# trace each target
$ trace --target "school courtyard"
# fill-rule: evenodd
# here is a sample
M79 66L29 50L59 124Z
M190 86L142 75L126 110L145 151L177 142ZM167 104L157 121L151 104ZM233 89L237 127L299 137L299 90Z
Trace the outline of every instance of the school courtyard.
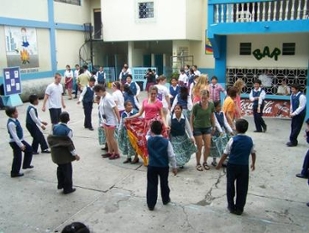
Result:
M189 163L174 177L171 172L169 179L172 203L163 207L160 196L154 211L149 211L146 204L146 169L141 162L137 165L123 164L124 157L113 161L101 157L102 151L97 139L97 131L90 131L83 128L83 112L82 105L77 105L77 100L65 100L68 111L71 117L69 125L73 130L74 135L73 139L81 160L73 163L74 170L73 175L76 192L66 195L57 190L56 173L56 165L52 163L50 155L44 154L34 155L33 160L34 170L24 170L24 177L14 179L10 177L10 171L12 159L12 151L8 143L8 135L6 127L7 118L4 111L0 111L0 161L0 180L1 184L0 199L0 233L9 233L60 232L64 226L74 221L84 222L95 233L112 232L178 232L248 232L252 233L267 232L309 232L309 224L308 219L309 209L306 205L309 200L309 188L306 179L295 178L295 174L300 172L304 156L308 148L304 136L305 126L299 137L299 146L290 148L285 146L289 136L290 128L290 119L265 119L269 129L266 133L254 134L253 117L246 118L250 123L248 133L254 140L257 152L256 170L250 173L250 183L245 210L242 216L231 215L227 210L225 170L216 171L212 166L211 170L200 172L195 169L195 158L193 154ZM18 107L19 119L23 126L26 142L31 143L31 138L25 127L25 120L27 103ZM50 122L48 112L41 112L42 101L38 110L40 118ZM97 109L94 107L93 116L94 127L97 127ZM50 125L45 133L46 137L51 130ZM143 92L140 99L145 98L147 93Z

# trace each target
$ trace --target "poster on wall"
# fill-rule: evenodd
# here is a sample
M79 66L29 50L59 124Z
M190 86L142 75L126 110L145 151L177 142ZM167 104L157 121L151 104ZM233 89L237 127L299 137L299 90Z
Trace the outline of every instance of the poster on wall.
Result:
M4 83L3 81L4 87L4 95L7 96L15 94L20 94L21 92L21 83L20 72L19 67L11 67L7 68L4 68L3 71Z
M5 41L6 45L7 65L8 67L12 67L19 66L21 70L21 73L34 72L38 72L39 63L37 41L36 28L19 27L15 27L5 26Z
M206 36L205 39L205 54L208 55L213 55L213 48L210 41Z
M289 118L290 108L290 101L288 100L266 100L265 99L264 104L263 116L268 117L287 118ZM253 115L253 103L248 99L241 99L241 109L244 116L249 116Z

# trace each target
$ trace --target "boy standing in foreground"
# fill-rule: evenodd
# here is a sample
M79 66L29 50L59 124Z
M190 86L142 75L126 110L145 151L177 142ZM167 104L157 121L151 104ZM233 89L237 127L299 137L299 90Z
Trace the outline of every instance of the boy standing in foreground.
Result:
M167 205L171 201L169 196L170 190L168 185L169 163L171 164L174 175L177 175L177 170L175 156L171 143L167 139L162 136L163 124L159 121L154 121L151 125L151 135L147 134L147 146L149 157L149 163L147 169L147 204L150 211L154 210L157 201L158 183L158 175L160 178L161 194L163 205Z
M232 213L237 215L241 215L243 213L246 200L249 182L249 157L251 153L252 161L251 168L253 172L255 169L256 154L254 148L252 138L246 135L245 134L248 129L248 122L244 119L240 119L236 121L236 127L237 135L230 139L219 162L216 169L220 169L227 156L229 156L229 160L227 166L227 192L228 210ZM234 201L235 191L235 180L236 182L236 205Z
M24 152L23 170L24 169L31 169L34 167L31 165L32 157L32 147L24 140L23 135L23 130L20 123L17 118L18 118L18 112L16 108L17 107L8 107L5 111L7 116L9 117L7 124L7 127L10 138L10 142L9 143L11 147L13 150L13 159L11 172L11 176L12 178L16 177L20 177L24 175L23 173L20 173L20 171L22 160L22 152Z
M53 135L49 135L47 139L51 149L52 161L58 165L57 169L58 189L63 189L63 194L68 194L77 190L73 186L72 175L73 171L72 166L72 161L79 161L80 157L76 153L74 145L72 141L73 134L71 129L67 125L70 119L68 112L62 112L60 115L60 123L53 127Z

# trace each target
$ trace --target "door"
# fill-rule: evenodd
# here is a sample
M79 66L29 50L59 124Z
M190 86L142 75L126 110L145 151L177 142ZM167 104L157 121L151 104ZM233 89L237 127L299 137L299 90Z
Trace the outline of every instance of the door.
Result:
M94 25L93 38L96 39L102 39L102 26L101 13L101 9L94 9Z
M151 67L151 54L144 54L143 57L143 67Z
M158 75L162 75L163 73L163 54L156 54L155 57L155 65L157 69L157 73Z

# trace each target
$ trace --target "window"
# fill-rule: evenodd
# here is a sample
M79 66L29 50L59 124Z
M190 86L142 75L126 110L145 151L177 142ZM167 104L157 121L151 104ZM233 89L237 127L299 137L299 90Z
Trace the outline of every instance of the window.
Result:
M81 4L81 0L53 0L56 2L68 3L69 4L76 5L80 6Z
M282 48L282 55L295 55L295 43L283 43Z
M139 2L138 5L138 18L141 19L154 18L154 2Z
M240 43L240 46L239 55L251 55L251 43Z

